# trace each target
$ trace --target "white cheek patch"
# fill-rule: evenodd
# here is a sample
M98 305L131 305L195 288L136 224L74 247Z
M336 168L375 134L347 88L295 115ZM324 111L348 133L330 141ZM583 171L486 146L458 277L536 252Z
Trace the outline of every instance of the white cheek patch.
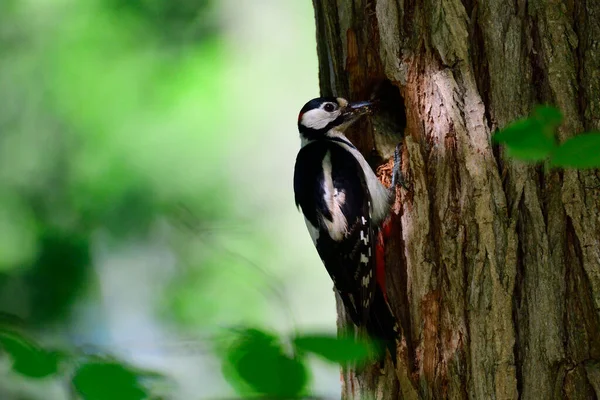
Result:
M302 115L301 122L302 125L308 128L315 129L322 129L326 127L329 123L333 121L339 116L340 112L339 110L332 112L328 112L324 110L319 108L320 109L313 109L308 111Z

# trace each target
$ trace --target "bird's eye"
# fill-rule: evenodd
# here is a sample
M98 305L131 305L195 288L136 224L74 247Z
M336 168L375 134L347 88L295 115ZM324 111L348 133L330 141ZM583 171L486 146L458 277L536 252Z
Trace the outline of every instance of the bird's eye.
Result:
M328 112L333 112L335 108L335 106L331 103L327 103L326 105L325 103L324 110Z

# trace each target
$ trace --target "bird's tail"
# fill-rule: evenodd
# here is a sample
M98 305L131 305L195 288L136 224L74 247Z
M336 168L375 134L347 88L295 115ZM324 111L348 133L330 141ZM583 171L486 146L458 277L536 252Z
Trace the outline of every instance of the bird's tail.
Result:
M391 358L395 367L397 362L396 353L398 342L400 338L400 327L381 289L377 288L375 292L374 301L370 309L369 319L366 326L366 329L371 338L381 343L383 348L381 354L380 365L383 370L386 356L385 348L390 352Z

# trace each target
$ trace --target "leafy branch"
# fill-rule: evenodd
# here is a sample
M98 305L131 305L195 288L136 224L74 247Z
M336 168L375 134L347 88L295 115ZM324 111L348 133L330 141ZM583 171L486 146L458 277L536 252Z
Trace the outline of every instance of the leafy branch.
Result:
M231 331L222 353L222 373L241 398L313 398L309 390L310 377L307 357L314 355L326 361L346 366L365 363L381 350L379 346L366 340L355 338L351 335L319 334L297 335L286 340L274 333L258 329L243 328ZM83 400L137 400L158 398L152 392L150 384L165 378L155 372L139 369L113 357L96 355L86 355L49 348L45 348L22 332L19 328L4 323L0 325L0 359L2 354L10 359L14 373L30 379L58 378L66 381L70 391Z
M21 376L32 379L57 378L62 378L68 381L69 389L83 400L139 400L153 398L145 384L146 380L162 378L154 372L141 370L128 365L120 360L104 356L91 356L72 354L54 349L46 349L23 333L13 327L5 325L0 325L0 355L5 354L10 360L12 364L12 371Z
M563 121L563 115L557 108L546 106L538 106L529 117L515 121L502 130L493 135L494 142L504 144L509 156L525 161L536 162L548 160L551 167L574 168L581 169L600 168L600 132L586 132L570 138L560 144L557 143L556 131Z
M265 396L269 398L295 398L308 396L308 387L309 379L307 363L308 356L312 354L326 361L346 366L352 364L363 364L381 351L378 345L366 340L357 339L349 335L311 334L294 336L289 342L291 351L286 352L281 340L276 334L254 329L244 329L235 333L235 338L226 351L223 367L223 374L240 396Z

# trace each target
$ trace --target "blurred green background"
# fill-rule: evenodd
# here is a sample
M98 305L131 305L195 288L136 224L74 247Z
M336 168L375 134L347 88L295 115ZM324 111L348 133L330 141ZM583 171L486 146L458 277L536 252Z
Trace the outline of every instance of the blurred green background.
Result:
M122 0L54 1L2 0L0 10L0 313L44 343L86 354L110 354L134 365L156 371L170 378L169 399L223 398L233 393L225 381L210 338L225 327L260 326L286 333L298 330L335 331L335 310L330 281L313 248L301 217L294 206L292 186L293 163L299 144L295 118L303 103L318 95L316 47L312 3L292 0ZM11 359L0 354L0 399L71 399L68 388L58 378L26 379L11 370ZM337 367L314 364L312 389L316 394L336 396L340 391Z

